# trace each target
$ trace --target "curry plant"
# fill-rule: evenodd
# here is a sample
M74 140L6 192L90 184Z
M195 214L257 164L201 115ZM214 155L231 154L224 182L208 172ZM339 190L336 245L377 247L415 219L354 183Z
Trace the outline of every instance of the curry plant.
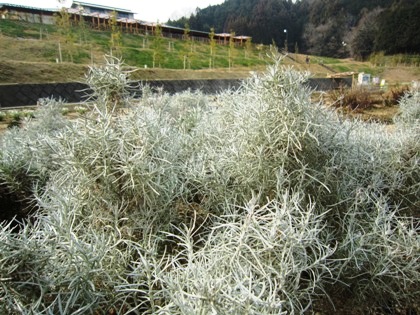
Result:
M418 129L408 113L418 107L418 92L403 99L401 119L392 131L380 125L347 119L310 100L311 92L304 84L309 75L283 66L281 57L274 53L273 64L264 72L245 80L239 90L229 90L211 96L189 91L173 95L145 86L140 87L142 98L134 99L131 94L131 81L120 60L108 58L105 66L90 69L87 80L90 85L92 110L77 119L67 120L61 117L60 101L48 99L40 102L40 108L18 128L13 128L0 137L0 179L17 197L29 199L34 211L18 222L1 222L0 227L0 312L10 314L224 314L299 314L310 308L319 297L330 293L331 288L352 288L356 298L377 297L379 301L391 299L397 303L411 303L419 293L419 224L417 215L420 177L418 165L420 148Z

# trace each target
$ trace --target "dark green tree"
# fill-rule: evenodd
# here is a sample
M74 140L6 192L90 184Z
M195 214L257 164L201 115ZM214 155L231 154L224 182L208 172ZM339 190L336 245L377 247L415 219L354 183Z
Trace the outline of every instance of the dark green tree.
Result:
M387 54L407 53L414 54L418 54L420 51L420 1L405 0L403 1L396 1L392 7L382 12L378 17L378 30L374 45L374 51L383 51Z
M247 35L252 37L254 42L268 44L275 42L282 46L286 39L286 34L282 31L287 28L287 39L289 43L296 43L302 53L309 53L328 56L341 57L353 56L357 58L366 58L370 52L375 52L383 50L387 53L410 53L419 51L419 12L420 0L264 0L227 0L222 4L196 10L190 17L170 22L174 25L181 27L188 21L191 29L205 31L213 27L216 33L234 31L239 35ZM376 16L380 10L384 11L380 15Z

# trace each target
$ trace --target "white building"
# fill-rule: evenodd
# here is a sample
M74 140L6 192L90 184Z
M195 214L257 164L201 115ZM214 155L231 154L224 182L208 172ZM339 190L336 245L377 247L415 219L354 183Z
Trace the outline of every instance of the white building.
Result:
M360 73L359 72L358 79L358 85L369 85L371 81L371 75L366 73L362 73L364 72Z

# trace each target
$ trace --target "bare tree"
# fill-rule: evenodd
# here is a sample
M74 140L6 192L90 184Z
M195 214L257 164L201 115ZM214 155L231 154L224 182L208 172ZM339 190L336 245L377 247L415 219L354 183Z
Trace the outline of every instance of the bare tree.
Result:
M382 8L377 8L371 11L364 10L363 15L356 27L355 26L349 35L349 47L351 56L357 59L365 60L368 57L374 52L374 46L376 34L378 27L377 18L383 10Z

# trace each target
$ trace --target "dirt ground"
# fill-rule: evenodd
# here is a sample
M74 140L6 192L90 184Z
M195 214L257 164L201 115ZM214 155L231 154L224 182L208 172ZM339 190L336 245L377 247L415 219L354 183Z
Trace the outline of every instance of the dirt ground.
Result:
M420 315L420 306L417 302L409 306L404 306L393 303L391 301L375 304L370 301L360 301L353 297L352 298L348 292L334 292L330 298L334 304L333 306L328 298L321 298L317 301L314 302L312 308L305 313L305 315Z
M386 80L388 82L393 85L397 84L403 85L407 83L411 83L413 81L419 81L420 79L420 68L418 67L400 67L396 68L386 68L383 73L382 78Z

